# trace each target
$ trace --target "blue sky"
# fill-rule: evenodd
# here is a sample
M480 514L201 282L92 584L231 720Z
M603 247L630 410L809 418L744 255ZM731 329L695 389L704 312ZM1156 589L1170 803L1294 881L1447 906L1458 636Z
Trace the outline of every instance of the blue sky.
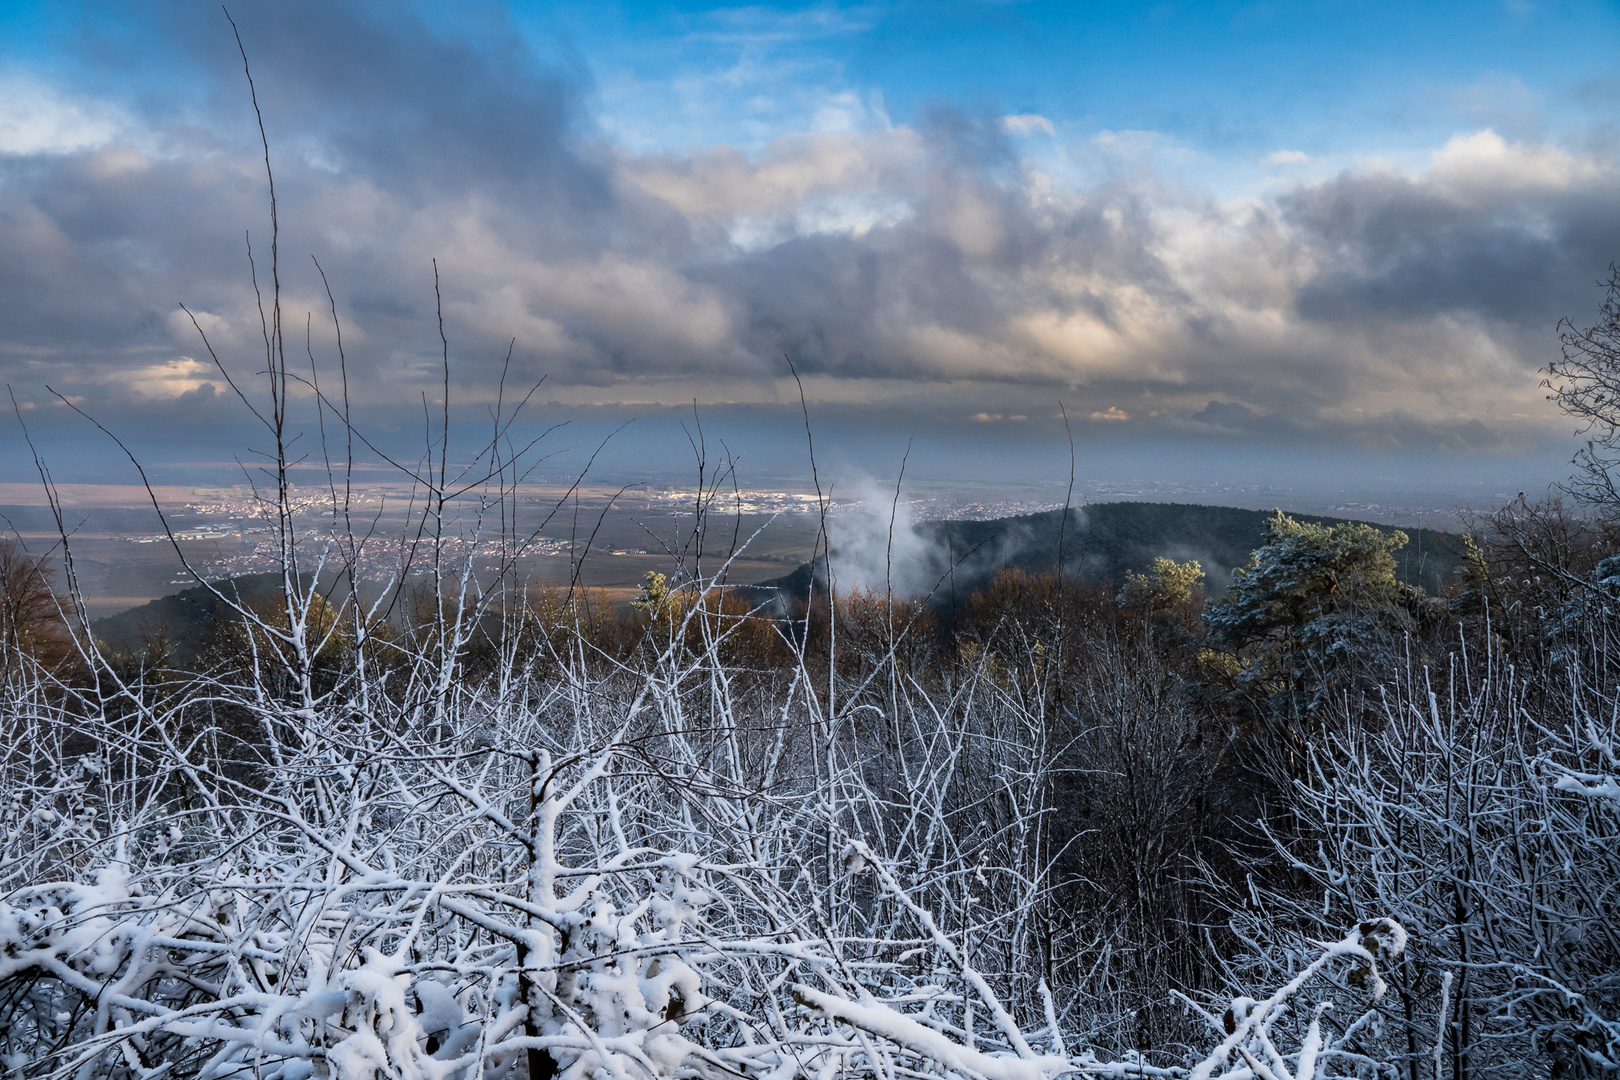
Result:
M1467 4L1353 3L1144 3L899 2L873 4L516 3L505 9L458 5L411 5L439 33L492 39L517 29L536 57L586 74L593 119L612 140L641 151L680 151L722 143L759 149L776 136L838 123L908 123L933 104L1048 117L1065 138L1106 130L1154 132L1207 159L1247 161L1288 149L1324 158L1422 155L1456 131L1487 125L1512 138L1606 129L1620 100L1620 12L1613 3L1484 2ZM117 86L127 93L199 92L139 5L98 7L0 3L0 55L11 66ZM107 71L108 45L118 41L150 49L149 64L125 54ZM210 5L196 4L191 18L208 19Z
M1489 125L1510 136L1535 136L1607 120L1620 93L1614 62L1620 23L1613 4L1165 3L1133 5L1057 3L900 3L876 5L519 5L514 18L540 50L556 49L559 34L593 70L603 127L641 150L682 150L718 142L758 146L774 136L826 122L850 96L867 110L856 122L908 122L932 103L1045 115L1067 137L1107 130L1152 131L1209 158L1250 160L1281 149L1328 157L1421 154L1461 128Z
M914 429L996 455L1057 438L1062 400L1086 442L1152 447L1166 470L1200 446L1271 456L1289 445L1355 460L1466 460L1554 470L1567 458L1569 430L1538 386L1558 318L1596 311L1595 281L1620 254L1619 13L1613 4L1183 4L927 3L710 6L662 4L387 5L351 0L234 4L255 71L282 190L290 305L318 309L308 256L327 266L375 393L378 424L432 383L435 344L423 299L433 258L446 270L446 317L458 347L457 396L471 407L493 391L486 358L513 341L522 373L548 376L545 410L604 425L632 413L652 422L697 400L764 432L797 400L779 357L794 356L812 400L840 431ZM0 5L0 367L30 408L49 410L48 381L186 459L232 423L219 379L174 304L183 298L249 366L254 325L240 238L266 226L253 123L228 25L210 2L171 3Z

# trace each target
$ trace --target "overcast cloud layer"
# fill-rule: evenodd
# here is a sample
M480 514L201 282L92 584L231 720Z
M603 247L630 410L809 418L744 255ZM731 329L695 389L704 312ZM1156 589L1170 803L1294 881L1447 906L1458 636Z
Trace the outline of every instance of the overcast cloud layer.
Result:
M1587 318L1601 299L1593 284L1620 253L1620 183L1608 148L1507 138L1486 127L1456 132L1418 169L1367 162L1330 176L1293 181L1306 155L1279 149L1274 180L1250 197L1225 201L1154 171L1151 133L1114 132L1064 146L1047 118L933 109L910 121L783 135L756 153L720 146L661 156L616 148L593 124L588 70L541 64L492 13L445 32L391 6L295 0L235 10L252 63L275 165L288 322L301 347L306 311L323 358L331 341L315 257L333 283L354 376L373 406L407 407L438 386L432 259L437 258L460 398L490 396L510 342L516 379L550 375L543 397L568 404L778 403L794 398L783 357L791 356L815 401L898 410L948 423L1051 425L1061 399L1080 433L1133 431L1218 438L1325 439L1346 446L1509 453L1565 429L1537 386L1559 317ZM210 424L225 389L177 301L185 301L230 362L252 371L259 328L243 238L250 232L263 282L269 243L263 161L231 28L207 5L157 6L83 32L73 73L16 67L0 76L0 369L26 403L45 403L44 383L102 409L149 408L179 424ZM1084 168L1042 170L1057 157Z

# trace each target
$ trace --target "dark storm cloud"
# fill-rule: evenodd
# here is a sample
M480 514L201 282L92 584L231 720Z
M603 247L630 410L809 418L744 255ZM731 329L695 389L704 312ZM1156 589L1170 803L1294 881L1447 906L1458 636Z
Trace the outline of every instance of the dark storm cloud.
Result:
M534 200L531 215L562 219L602 212L611 205L611 180L601 165L581 158L574 142L590 125L581 107L582 69L561 70L539 63L501 7L482 4L460 5L452 25L431 27L408 4L279 0L230 6L249 54L269 130L283 154L305 142L319 145L323 165L340 172L364 175L387 188L433 197L482 190L506 199ZM229 25L211 6L181 1L158 5L151 11L163 37L176 43L231 104L215 103L216 118L240 122L242 66Z
M1305 318L1332 320L1414 318L1461 314L1544 329L1561 316L1591 306L1590 285L1598 270L1620 253L1620 191L1606 184L1567 190L1521 192L1511 203L1478 205L1441 188L1405 177L1346 175L1283 199L1283 214L1328 256L1325 268L1300 290L1298 306Z
M859 236L828 234L795 237L764 250L694 269L693 274L720 287L740 310L738 332L750 352L769 355L788 351L809 370L841 376L932 380L964 377L1044 383L1072 381L1076 373L1020 340L1016 323L1031 312L1085 315L1108 327L1120 325L1119 298L1108 288L1056 288L1040 278L1047 269L1061 266L1066 273L1129 282L1172 306L1185 299L1148 250L1152 232L1140 221L1132 235L1119 236L1122 227L1102 225L1103 214L1121 207L1111 199L1071 207L1052 221L1002 190L940 178L935 189L917 199L915 218ZM943 334L962 346L977 342L977 357L955 362L938 351L937 338Z
M0 249L8 253L0 262L0 333L11 348L98 355L121 347L165 344L164 325L180 292L211 307L222 299L216 284L238 280L247 265L241 244L221 243L220 226L227 221L255 221L263 214L254 193L243 190L242 177L215 164L166 161L116 147L89 153L0 160Z

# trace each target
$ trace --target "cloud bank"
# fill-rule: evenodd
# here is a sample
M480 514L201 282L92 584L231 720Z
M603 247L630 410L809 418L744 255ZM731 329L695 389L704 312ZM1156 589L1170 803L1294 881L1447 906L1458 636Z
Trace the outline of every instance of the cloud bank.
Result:
M1223 201L1141 166L1130 132L1066 145L1068 158L1103 164L1083 183L1022 153L1027 139L1063 140L1050 119L932 110L907 123L784 135L754 154L723 146L650 156L615 147L592 123L589 73L539 60L496 12L445 29L395 6L294 0L238 12L272 146L289 334L330 348L318 259L336 293L353 375L377 405L407 407L438 384L432 260L437 260L460 397L492 396L502 357L514 341L514 379L549 374L547 396L565 403L778 403L793 394L782 357L791 357L815 400L1001 423L1054 422L1061 399L1079 434L1135 430L1222 439L1300 439L1413 449L1500 450L1562 426L1537 387L1557 319L1595 310L1595 281L1620 251L1620 186L1609 150L1509 140L1488 129L1457 133L1415 170L1372 163L1313 177L1305 154L1279 151L1270 160L1299 174L1251 197ZM250 372L260 331L243 232L264 280L269 247L263 163L231 28L205 6L154 7L136 36L82 35L82 62L100 65L95 79L40 72L7 78L0 115L0 369L25 399L42 398L44 382L92 403L189 403L201 417L223 389L178 301L185 301L226 356Z

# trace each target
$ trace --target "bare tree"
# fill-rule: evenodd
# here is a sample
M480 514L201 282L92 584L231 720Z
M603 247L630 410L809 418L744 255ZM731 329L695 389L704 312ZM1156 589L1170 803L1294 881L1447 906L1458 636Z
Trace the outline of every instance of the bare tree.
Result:
M1616 485L1615 469L1620 466L1620 270L1611 265L1608 279L1599 285L1605 292L1596 323L1582 328L1566 318L1559 323L1561 357L1548 365L1543 386L1553 392L1548 397L1578 424L1577 433L1585 437L1585 445L1573 458L1578 472L1568 489L1581 501L1608 518L1620 513L1620 489Z
M18 541L8 537L0 537L0 647L4 653L4 669L7 675L18 670L18 657L29 656L50 662L61 658L65 652L64 621L54 585L54 575L46 557L33 555Z

